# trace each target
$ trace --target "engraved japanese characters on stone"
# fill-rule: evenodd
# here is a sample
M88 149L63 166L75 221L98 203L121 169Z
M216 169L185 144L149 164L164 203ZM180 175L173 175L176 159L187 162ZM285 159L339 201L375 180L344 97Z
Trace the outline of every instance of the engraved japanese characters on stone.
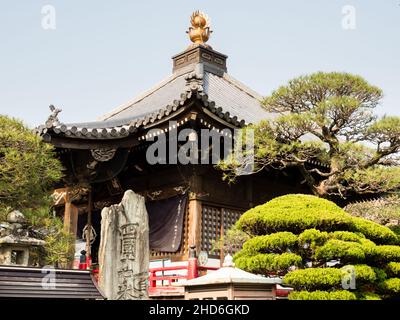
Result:
M121 236L121 260L135 260L136 251L136 247L137 233L138 224L134 223L133 224L129 224L125 225L120 228Z
M147 284L147 279L148 275L147 273L133 274L133 270L120 270L118 273L118 293L117 300L140 300L146 298Z

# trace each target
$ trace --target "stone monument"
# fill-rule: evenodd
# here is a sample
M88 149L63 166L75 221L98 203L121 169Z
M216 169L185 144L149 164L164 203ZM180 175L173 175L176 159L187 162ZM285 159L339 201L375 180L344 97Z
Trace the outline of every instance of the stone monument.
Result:
M148 299L149 248L149 235L148 216L144 198L130 190L126 191L120 204L110 206L103 208L101 215L102 216L101 227L101 236L99 252L99 283L106 297L111 300L141 300Z

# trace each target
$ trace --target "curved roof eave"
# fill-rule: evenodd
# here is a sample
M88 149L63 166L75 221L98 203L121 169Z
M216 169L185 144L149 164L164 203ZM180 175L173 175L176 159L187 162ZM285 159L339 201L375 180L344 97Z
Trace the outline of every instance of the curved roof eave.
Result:
M202 105L210 112L223 121L231 124L235 127L242 127L246 124L245 120L230 115L229 112L224 112L222 108L216 106L214 101L210 101L207 95L196 90L192 90L181 95L181 99L173 101L173 103L168 105L164 108L152 113L147 114L134 118L130 118L80 123L73 123L67 124L59 123L50 128L46 128L42 126L36 129L41 136L47 133L58 135L62 135L69 138L84 139L99 139L104 140L124 138L151 124L156 125L170 119L174 116L180 113L182 109L192 97L202 102Z

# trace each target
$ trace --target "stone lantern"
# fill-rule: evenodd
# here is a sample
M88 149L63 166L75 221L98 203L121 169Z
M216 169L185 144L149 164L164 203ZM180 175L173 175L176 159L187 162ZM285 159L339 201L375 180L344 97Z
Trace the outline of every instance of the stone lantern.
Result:
M45 245L45 241L30 237L26 224L24 215L18 211L14 211L8 214L6 222L0 222L0 265L9 265L30 266L34 265L33 251Z

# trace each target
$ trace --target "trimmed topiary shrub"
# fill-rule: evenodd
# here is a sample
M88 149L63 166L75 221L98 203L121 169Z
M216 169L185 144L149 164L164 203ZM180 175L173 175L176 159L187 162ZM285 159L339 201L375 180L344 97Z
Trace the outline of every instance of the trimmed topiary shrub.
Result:
M361 242L361 240L365 239L365 236L361 233L356 234L356 233L344 231L335 231L337 232L330 233L329 236L331 239L335 239L340 240L354 242Z
M309 246L314 247L318 245L320 245L326 242L328 238L328 233L326 232L322 232L316 229L307 229L300 234L298 238L298 244L301 246Z
M385 280L381 285L381 289L384 293L397 296L400 295L400 278L392 278Z
M298 234L307 229L316 228L319 230L327 230L331 231L342 230L349 230L352 226L352 217L335 204L333 202L310 195L288 195L273 199L265 204L256 207L244 213L237 223L238 228L254 235L263 235L283 231L288 231Z
M315 255L315 259L328 261L337 259L341 259L342 262L350 263L354 263L361 262L365 260L365 254L362 245L356 242L352 242L332 239L328 241L322 246L316 249Z
M256 253L266 252L281 253L286 251L294 247L297 243L297 236L290 232L279 232L269 235L261 236L257 236L249 240L242 246L245 251Z
M235 262L236 266L242 269L247 270L250 272L261 274L266 270L273 272L278 273L282 270L286 270L292 266L300 266L302 261L302 257L294 253L272 254L266 254L248 255L244 254L240 256L236 256Z
M386 278L386 274L381 270L377 268L371 267L367 265L354 265L356 281L360 284L366 284L373 283L378 281L382 278Z
M332 292L323 291L317 290L319 291L308 292L310 291L301 291L297 292L295 291L290 293L288 297L291 300L357 300L357 296L353 293L345 290L332 291Z
M377 294L369 292L366 292L362 293L357 293L357 299L360 300L381 300L381 297Z
M381 246L376 246L374 251L373 253L375 260L380 261L391 261L400 262L400 248L399 246L389 245L383 245Z
M387 264L386 268L385 268L388 274L388 275L393 276L400 276L400 262L391 262Z
M352 216L330 201L313 196L296 194L278 197L243 214L236 224L236 228L248 234L249 238L244 244L242 250L235 255L235 263L240 268L254 273L266 275L284 275L283 283L296 289L290 294L289 299L331 299L377 299L398 295L398 278L387 279L388 275L396 278L400 271L400 248L397 235L390 229L368 220Z
M284 283L292 287L296 290L308 290L306 291L321 289L327 290L333 288L340 288L341 282L343 275L342 270L335 268L310 268L306 269L302 269L293 271L286 274L283 279Z
M390 229L384 226L380 225L376 223L362 218L354 217L352 223L353 227L352 230L359 232L363 234L368 238L378 244L394 244L398 243L398 238L396 234Z

